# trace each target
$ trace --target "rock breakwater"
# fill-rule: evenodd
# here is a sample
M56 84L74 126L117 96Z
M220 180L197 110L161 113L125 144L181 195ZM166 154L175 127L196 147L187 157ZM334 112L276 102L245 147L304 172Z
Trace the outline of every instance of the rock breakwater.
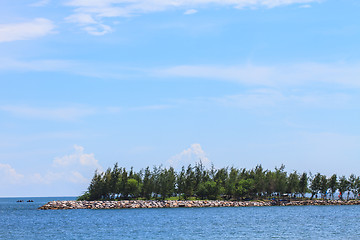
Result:
M360 200L340 201L342 200L314 200L292 201L227 201L213 200L203 201L199 200L193 201L167 200L163 201L151 200L124 200L120 201L52 201L38 208L41 210L73 209L118 209L141 208L176 208L183 207L187 208L202 207L249 207L272 206L294 206L317 205L360 205Z

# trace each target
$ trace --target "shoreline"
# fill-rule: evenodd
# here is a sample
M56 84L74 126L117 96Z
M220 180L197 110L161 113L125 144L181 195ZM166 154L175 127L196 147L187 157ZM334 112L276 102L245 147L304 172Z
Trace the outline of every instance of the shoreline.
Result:
M212 200L163 200L165 201L157 200L123 200L119 201L51 201L37 209L42 210L49 210L72 209L125 209L148 208L191 208L214 207L254 207L277 206L317 206L322 205L326 206L341 205L360 205L360 200L302 200L296 201L296 200L287 202L283 201L234 201Z

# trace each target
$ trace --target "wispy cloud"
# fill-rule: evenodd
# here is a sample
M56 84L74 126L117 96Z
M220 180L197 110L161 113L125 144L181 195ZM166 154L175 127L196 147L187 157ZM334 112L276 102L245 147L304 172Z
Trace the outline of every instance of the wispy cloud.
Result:
M57 157L53 160L52 165L47 172L43 173L36 173L26 176L27 180L33 183L42 184L46 184L50 185L56 182L62 182L66 184L70 183L81 184L87 183L90 181L89 176L96 170L102 171L102 167L99 163L97 159L95 159L94 153L85 153L84 147L78 145L74 145L75 152L71 154L60 157Z
M218 80L239 82L258 85L272 85L271 77L274 73L274 68L266 66L244 65L235 66L197 65L184 65L182 66L175 66L158 70L154 70L153 73L155 76L170 77L193 78L201 79Z
M70 121L76 120L86 116L88 116L96 113L95 109L91 108L83 107L77 107L55 108L39 108L26 106L4 105L0 107L0 111L4 111L19 116L40 119Z
M313 7L309 4L304 4L306 5L301 5L300 8L309 8Z
M271 8L285 5L296 4L305 4L313 2L318 2L321 0L191 0L193 1L185 0L130 0L93 0L89 1L83 0L68 0L66 4L67 5L75 8L73 15L67 17L67 21L77 23L87 32L94 35L102 35L112 31L111 26L103 24L104 18L127 17L139 15L147 13L165 11L171 9L175 9L186 10L185 14L192 14L197 12L192 8L206 7L209 5L214 5L228 7L228 6L240 9L248 7L254 9L262 7Z
M16 172L16 171L12 166L8 164L4 164L0 163L0 184L5 184L9 183L14 184L21 182L24 177L23 175Z
M171 105L149 105L147 106L133 107L128 110L140 111L155 110L163 110L175 107Z
M360 81L358 77L360 74L360 64L358 63L347 64L343 63L331 63L327 64L317 63L301 63L297 64L271 65L265 65L263 66L250 64L233 66L203 65L191 65L177 66L155 70L152 72L156 76L169 78L172 77L191 78L235 82L248 85L275 86L304 85L310 83L328 83L337 84L355 87L360 87Z
M77 75L99 78L120 79L136 79L140 77L159 78L170 80L175 79L191 79L211 81L227 81L252 86L280 87L285 86L293 86L306 85L315 83L332 84L336 84L351 87L360 87L360 81L358 77L360 74L360 62L346 63L347 62L336 63L320 63L314 62L279 64L267 64L262 65L256 64L222 65L181 65L166 67L149 68L143 67L127 67L117 63L105 63L87 62L67 60L46 60L24 61L9 59L0 59L0 71L34 71L66 72Z
M91 14L83 13L77 13L79 14L74 14L70 16L65 19L67 22L74 23L78 24L81 28L87 32L92 35L100 36L111 32L112 30L113 29L109 26L104 24L97 20L95 20Z
M0 112L5 112L15 116L24 118L45 120L56 121L77 121L84 118L91 116L98 115L110 115L128 112L129 113L135 111L157 111L166 110L175 107L175 105L165 104L147 105L131 106L127 107L119 106L107 106L97 107L85 106L73 104L73 106L67 107L43 107L24 105L0 105Z
M53 33L55 26L52 21L42 18L37 18L33 20L28 22L5 24L0 24L0 42L8 42L20 40L28 40L37 38L45 36L49 34Z
M74 145L75 153L55 158L52 163L45 172L28 173L24 175L17 172L11 165L0 163L0 187L8 186L10 184L18 186L23 185L43 184L52 186L57 185L65 186L70 183L79 184L84 187L89 183L91 176L97 168L101 172L102 168L98 161L95 157L93 153L85 153L84 147L78 145Z
M93 153L88 154L84 152L84 147L78 145L74 145L75 153L68 155L67 155L60 157L56 157L53 162L54 166L69 166L77 164L81 164L79 165L84 166L92 167L99 170L102 170L102 167L100 166Z
M261 107L261 108L266 107L276 107L279 103L283 102L287 99L281 92L270 89L257 89L253 90L247 92L235 95L230 95L217 98L211 98L214 102L222 106L229 107L233 107L247 109L255 109Z
M211 163L210 162L206 154L199 143L194 143L188 148L184 150L180 153L170 158L168 161L169 164L174 167L182 166L190 164L194 164L200 161L206 166L207 166Z
M91 180L83 176L83 174L77 171L71 171L59 172L49 171L44 174L36 173L29 176L27 176L27 180L31 182L31 183L40 184L45 184L50 185L55 183L56 182L63 182L63 184L73 183L76 184L82 184L87 183Z
M121 64L117 63L109 63L91 62L81 61L54 59L35 60L27 61L20 60L8 58L0 58L0 71L17 71L27 72L31 71L36 72L64 72L68 73L82 76L98 78L123 79L128 79L134 76L144 75L147 70L145 69L126 67L121 67Z
M30 6L35 7L42 7L48 5L50 2L50 0L40 0L36 2L30 4Z
M255 110L259 108L267 108L280 107L285 105L295 107L293 106L311 108L340 109L351 107L349 108L357 107L357 98L350 94L338 92L333 93L311 92L305 92L307 93L300 92L296 93L287 91L286 92L272 89L254 89L240 94L223 96L224 97L212 98L207 100L225 107L233 107L245 109Z
M183 13L186 15L190 15L194 14L198 12L196 9L191 9L187 10Z

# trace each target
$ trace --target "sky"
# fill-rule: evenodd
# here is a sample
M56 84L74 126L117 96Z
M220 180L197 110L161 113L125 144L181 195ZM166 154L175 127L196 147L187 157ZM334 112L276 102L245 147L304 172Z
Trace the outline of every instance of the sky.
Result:
M0 197L19 196L78 196L85 191L96 169L102 171L118 162L119 166L139 170L148 166L160 165L178 168L201 160L206 166L252 168L259 164L268 170L285 164L287 172L293 171L343 175L360 174L360 20L358 16L360 4L358 0L97 0L26 0L10 1L0 0Z

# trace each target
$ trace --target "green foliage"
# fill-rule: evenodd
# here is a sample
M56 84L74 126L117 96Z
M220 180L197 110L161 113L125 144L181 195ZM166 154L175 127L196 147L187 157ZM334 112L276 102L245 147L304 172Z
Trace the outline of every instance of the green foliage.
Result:
M352 192L355 197L358 197L360 190L360 178L352 174L348 179L344 176L340 178L338 182L335 174L328 179L319 173L312 177L310 182L308 176L305 172L300 175L295 171L288 174L285 170L284 164L272 171L263 169L261 164L250 170L224 167L226 168L216 169L212 165L210 169L206 169L201 162L192 166L182 167L178 173L173 167L167 168L154 166L152 170L148 167L136 173L132 167L129 171L115 164L113 168L109 168L104 172L95 172L87 191L77 200L106 200L129 199L230 199L238 200L243 199L257 199L272 198L277 195L280 198L285 192L290 196L295 197L300 194L305 198L305 193L309 192L308 186L313 197L320 193L324 199L328 191L333 195L337 189L343 194Z
M126 190L129 195L130 193L131 198L135 198L139 196L138 195L140 191L140 189L139 184L137 180L133 178L131 178L127 180L126 189L128 190Z
M359 177L357 177L353 174L352 173L349 177L348 181L349 183L349 189L348 194L351 191L356 198L359 194L359 185L360 181Z
M304 172L301 176L299 180L298 188L298 192L301 194L303 198L305 197L305 193L308 192L308 178L307 173Z
M331 193L332 200L333 198L334 200L334 195L338 187L337 176L336 174L333 174L328 181L328 186Z
M323 199L324 198L325 198L328 188L328 181L325 175L321 175L320 178L319 192L321 193Z
M313 178L310 185L311 195L312 193L311 199L316 195L318 194L320 190L321 180L321 174L319 173L317 173Z
M296 194L298 191L299 187L299 176L296 171L292 173L291 173L288 178L287 181L287 188L286 192L289 194L294 193L292 194Z
M77 198L77 201L86 201L90 200L90 193L86 191L85 193Z
M341 176L339 180L338 189L340 193L340 197L343 201L343 197L344 193L350 189L350 184L348 180L347 180L345 176Z
M207 199L217 199L218 195L219 197L220 188L219 184L217 182L213 181L207 181L204 183L205 193L206 197L207 195Z

